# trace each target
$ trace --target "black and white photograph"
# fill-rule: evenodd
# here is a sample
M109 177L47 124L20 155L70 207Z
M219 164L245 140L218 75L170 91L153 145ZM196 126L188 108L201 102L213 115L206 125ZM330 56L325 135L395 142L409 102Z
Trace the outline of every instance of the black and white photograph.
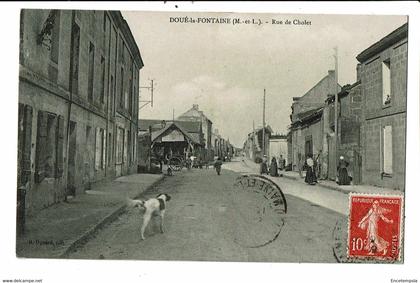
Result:
M303 11L289 6L273 5L273 10L231 4L230 9L217 4L192 2L161 2L161 10L151 4L143 7L115 4L110 6L20 5L10 11L14 16L12 35L16 40L13 64L12 100L6 107L13 141L3 146L12 160L2 171L11 180L5 188L10 209L4 213L9 222L10 242L4 241L12 269L0 272L1 282L95 282L95 277L104 282L129 282L155 281L153 271L163 281L182 270L194 270L208 281L235 280L235 273L252 274L241 280L272 280L290 268L285 281L309 282L418 282L420 274L411 268L415 262L418 233L416 203L419 148L419 36L411 36L418 32L419 6L406 4L398 9L373 13L361 9L332 11L314 8ZM327 281L319 273L315 278L304 272L326 272L336 269ZM99 277L73 274L78 267ZM19 265L30 266L32 261L37 264L19 274ZM56 271L48 275L39 268L49 266ZM175 277L193 281L194 275L189 274ZM348 278L338 278L339 270L348 273ZM121 275L117 268L130 269L129 273ZM254 265L262 270L253 274ZM368 269L377 270L378 274L369 273ZM212 274L214 265L220 270ZM162 272L168 266L172 271Z

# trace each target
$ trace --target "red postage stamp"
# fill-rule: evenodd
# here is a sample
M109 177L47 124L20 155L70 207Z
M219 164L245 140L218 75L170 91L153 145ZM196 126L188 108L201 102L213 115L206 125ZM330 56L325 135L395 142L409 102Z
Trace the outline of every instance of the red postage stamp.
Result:
M403 196L399 195L378 195L356 194L351 193L350 197L349 228L348 232L347 255L350 258L376 259L390 261L399 261L401 254L401 228L402 218Z

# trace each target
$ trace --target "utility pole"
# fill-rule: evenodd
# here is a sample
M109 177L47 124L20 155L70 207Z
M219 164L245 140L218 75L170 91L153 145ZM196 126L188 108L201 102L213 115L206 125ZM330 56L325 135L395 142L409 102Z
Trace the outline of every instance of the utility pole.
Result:
M262 143L262 151L264 157L265 154L265 101L266 91L264 88L263 103L263 126Z
M173 123L175 120L174 116L175 118L175 112L173 107Z
M253 125L252 140L252 145L251 152L252 156L249 157L252 159L253 162L255 158L254 159L255 153L255 124L253 119Z
M335 140L335 149L334 170L337 174L336 170L337 168L337 161L339 145L338 146L339 141L338 136L338 97L339 90L338 85L338 47L334 47L335 54L334 52L335 66L335 74L334 87L335 101L334 105L335 115L334 124L334 128L335 136L334 134Z
M150 103L152 108L153 106L153 99L154 85L154 81L155 80L151 79L151 85L146 87L141 87L140 85L139 89L149 89L151 93L151 99L149 100L140 100L139 98L139 103L145 103L142 105L140 105L139 110L141 109Z

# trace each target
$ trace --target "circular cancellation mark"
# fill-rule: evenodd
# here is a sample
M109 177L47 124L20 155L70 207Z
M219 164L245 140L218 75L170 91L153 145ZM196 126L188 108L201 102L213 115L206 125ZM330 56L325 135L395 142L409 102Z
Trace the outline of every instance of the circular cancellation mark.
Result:
M233 209L232 218L234 230L234 240L238 245L249 248L257 248L265 246L276 240L280 233L284 224L284 216L287 211L287 205L285 197L279 186L267 178L261 175L252 174L250 175L242 175L237 178L234 184L232 193Z

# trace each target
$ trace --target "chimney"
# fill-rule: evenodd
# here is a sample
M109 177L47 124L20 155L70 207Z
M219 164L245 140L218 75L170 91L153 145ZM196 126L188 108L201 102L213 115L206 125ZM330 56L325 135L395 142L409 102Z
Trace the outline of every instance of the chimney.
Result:
M199 110L199 105L197 104L193 104L193 109L195 110Z
M361 63L357 64L356 71L357 76L356 80L359 81L361 78L361 64L359 64Z
M335 77L335 70L328 70L328 76Z

